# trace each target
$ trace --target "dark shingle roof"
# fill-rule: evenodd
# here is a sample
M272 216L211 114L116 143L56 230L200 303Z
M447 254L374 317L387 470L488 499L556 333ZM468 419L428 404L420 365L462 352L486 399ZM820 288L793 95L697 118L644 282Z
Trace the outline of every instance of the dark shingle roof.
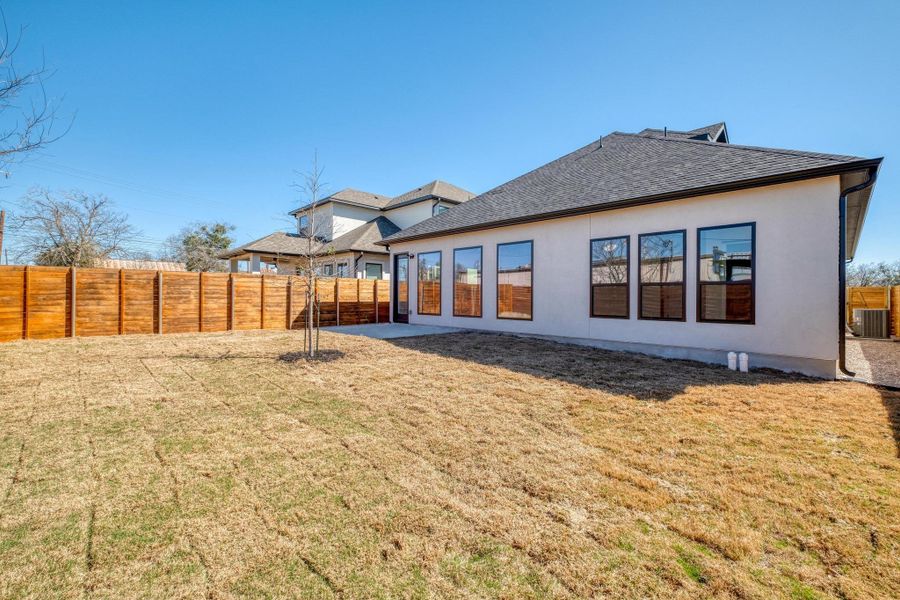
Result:
M689 139L714 142L728 142L726 126L724 122L720 122L707 126L688 131L678 131L663 129L648 128L641 131L638 135L643 135L653 137L672 137L678 139Z
M331 249L335 252L351 251L385 253L385 247L374 244L390 235L399 232L400 228L386 217L380 216L323 245L327 249Z
M475 194L451 184L438 180L431 182L396 197L389 202L383 209L387 210L431 198L438 198L457 203L461 203L471 199Z
M316 242L313 248L315 252L324 253L329 251L338 252L354 251L363 252L386 253L385 248L374 243L401 230L398 226L385 217L380 216L328 242ZM222 253L219 258L225 259L251 252L265 254L296 256L304 255L308 249L307 238L296 233L277 232Z
M268 235L238 247L229 250L219 255L219 258L225 259L234 257L249 252L268 254L299 255L303 253L307 247L307 238L294 233L277 232Z
M574 214L581 214L633 204L677 198L818 176L861 168L878 162L851 156L762 148L658 136L616 132L489 191L448 211L412 226L388 238L386 242L429 237Z
M378 194L357 190L350 188L345 188L326 197L318 201L316 204L321 205L333 201L339 202L371 208L378 210L382 209L391 201L391 197L383 196ZM310 207L311 203L294 210L288 213L293 215Z

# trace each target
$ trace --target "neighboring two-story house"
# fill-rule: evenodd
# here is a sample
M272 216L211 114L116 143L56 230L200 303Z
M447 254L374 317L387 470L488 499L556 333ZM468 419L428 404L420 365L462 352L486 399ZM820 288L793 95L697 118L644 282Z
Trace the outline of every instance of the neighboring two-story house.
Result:
M303 206L289 213L296 221L296 232L277 232L230 250L219 257L229 260L231 272L294 274L301 263L301 259L313 247L320 275L372 279L388 279L390 271L389 255L385 247L375 244L386 237L434 216L474 197L472 193L446 182L436 180L394 198L347 188L333 194L312 205Z

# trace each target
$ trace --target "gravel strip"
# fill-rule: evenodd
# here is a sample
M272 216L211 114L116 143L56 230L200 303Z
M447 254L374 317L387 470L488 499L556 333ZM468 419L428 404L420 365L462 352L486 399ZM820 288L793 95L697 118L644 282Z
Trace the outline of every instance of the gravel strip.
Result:
M857 373L857 377L871 383L896 387L900 387L900 343L888 340L866 339L847 339L847 359L848 367Z

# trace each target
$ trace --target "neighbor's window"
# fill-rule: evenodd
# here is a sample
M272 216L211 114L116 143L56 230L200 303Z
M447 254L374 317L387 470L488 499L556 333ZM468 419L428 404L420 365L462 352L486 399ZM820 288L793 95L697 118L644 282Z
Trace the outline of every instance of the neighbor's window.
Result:
M640 256L639 318L644 319L673 320L685 320L684 260L685 246L685 230L639 235Z
M530 320L532 316L532 287L533 245L531 241L518 242L501 244L497 245L497 317L501 319L515 319Z
M629 318L629 237L615 237L591 240L591 317Z
M334 265L330 263L322 266L321 274L326 277L330 277L334 275Z
M418 270L418 278L417 301L419 314L430 315L440 315L441 311L441 251L418 254L417 258Z
M445 212L450 209L449 208L449 207L438 204L437 204L433 206L433 216L436 216Z
M477 247L454 249L454 297L453 316L482 317L482 247Z
M382 264L378 263L366 263L366 279L381 279L383 270Z
M754 277L755 223L698 229L698 321L754 323Z
M301 215L298 220L298 230L301 234L308 226L308 215Z
M344 262L338 262L337 265L337 277L345 278L349 277L349 272L348 263Z
M260 273L277 273L278 269L277 266L277 262L273 260L260 259Z

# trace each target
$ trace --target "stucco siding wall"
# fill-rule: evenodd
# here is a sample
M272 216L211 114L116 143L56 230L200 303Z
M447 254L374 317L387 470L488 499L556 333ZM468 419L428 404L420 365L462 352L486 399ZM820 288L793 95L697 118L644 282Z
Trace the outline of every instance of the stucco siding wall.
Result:
M438 316L416 315L416 285L410 285L411 323L435 324L543 335L723 351L731 350L824 361L837 360L838 249L837 245L839 177L832 177L689 199L392 245L391 253L442 251L442 314ZM697 323L696 313L697 227L756 222L756 322L752 325ZM686 322L638 320L638 234L686 228ZM630 235L631 242L630 293L630 320L589 318L589 243L592 238ZM496 320L496 244L524 240L534 241L534 291L533 321ZM453 248L483 246L483 318L452 317ZM416 282L416 261L410 263L411 284Z
M402 229L404 229L431 217L432 215L432 200L426 200L409 205L386 211L384 215Z
M333 214L332 223L332 239L347 233L373 219L379 216L380 212L374 209L369 209L336 203L332 203L332 210Z

